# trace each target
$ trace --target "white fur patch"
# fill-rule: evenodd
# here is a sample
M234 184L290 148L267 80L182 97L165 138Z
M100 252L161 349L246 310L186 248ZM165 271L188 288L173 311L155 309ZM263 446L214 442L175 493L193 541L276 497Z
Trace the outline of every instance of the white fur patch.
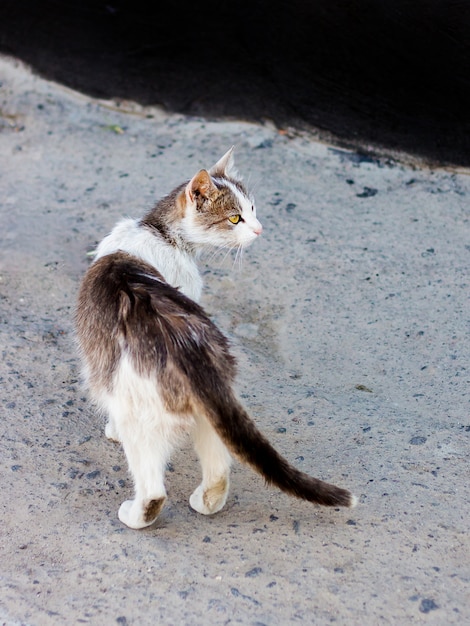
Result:
M262 232L262 227L256 216L256 209L252 199L243 194L237 186L224 178L214 177L214 181L229 188L240 204L242 221L234 225L228 230L222 230L215 227L209 228L197 222L197 214L196 203L188 200L186 207L186 213L181 222L182 230L186 239L201 248L210 247L230 249L243 248L251 244Z
M196 301L200 299L203 283L194 258L184 251L168 243L145 227L139 225L137 220L130 218L123 218L114 228L99 244L95 260L106 255L121 251L129 254L140 259L154 267L170 285L180 289L185 295Z
M236 225L240 227L237 236L241 239L240 244L246 246L253 242L262 231L262 225L256 217L256 208L253 199L242 193L239 188L228 180L224 180L224 184L229 188L239 201L242 211L241 216L243 221Z
M146 519L146 507L149 502L162 500L167 496L164 481L166 467L174 448L178 445L185 434L190 431L194 423L191 417L172 414L167 411L160 396L155 378L142 376L136 371L126 354L121 359L114 377L112 391L99 394L98 403L108 413L109 419L107 430L111 436L122 443L135 486L135 498L123 503L119 511L119 519L131 528L141 528L153 523L153 519Z

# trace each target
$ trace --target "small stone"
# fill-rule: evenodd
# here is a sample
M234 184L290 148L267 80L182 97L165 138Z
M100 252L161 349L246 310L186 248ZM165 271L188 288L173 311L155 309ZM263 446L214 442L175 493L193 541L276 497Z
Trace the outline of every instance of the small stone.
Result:
M435 253L435 249L433 248L427 248L425 252L421 253L422 258L423 257L427 257L432 255Z
M378 192L378 190L374 188L366 187L364 187L362 192L355 195L359 198L366 198L375 196Z
M278 433L286 433L286 428L283 427L279 427L277 430Z
M416 437L412 437L409 442L412 445L422 445L427 442L427 438L423 436L414 436Z
M260 149L271 148L273 144L273 143L272 139L265 139L254 148L256 149Z
M56 488L60 490L64 490L68 488L68 484L64 482L61 482L57 483L52 483L52 485L56 487Z
M419 611L423 613L428 613L431 611L439 608L437 604L431 599L423 599L419 607Z
M358 384L354 386L357 390L365 392L372 393L372 390L364 385L362 384Z
M254 568L245 573L245 577L254 577L261 573L262 572L262 568L260 567L254 567Z

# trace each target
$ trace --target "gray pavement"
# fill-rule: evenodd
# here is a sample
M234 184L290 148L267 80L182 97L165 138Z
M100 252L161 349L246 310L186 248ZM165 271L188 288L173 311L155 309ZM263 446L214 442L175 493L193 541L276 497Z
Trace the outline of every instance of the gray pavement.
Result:
M470 624L469 475L469 340L470 179L467 171L432 170L388 158L372 160L318 141L312 136L236 121L212 122L121 103L101 103L35 77L14 61L0 57L0 474L0 623L9 625L102 624L252 624ZM227 508L212 518L197 515L187 504L200 472L189 445L175 457L168 473L169 502L156 525L140 532L125 528L117 518L118 505L133 492L122 450L105 439L102 420L95 415L80 384L72 317L79 282L88 264L87 254L122 215L139 216L172 187L211 164L235 143L237 166L255 195L264 235L244 255L241 268L219 256L203 264L206 286L202 304L231 340L240 363L239 390L247 408L276 447L302 470L352 489L361 499L353 511L324 509L294 500L268 487L248 469L236 464Z

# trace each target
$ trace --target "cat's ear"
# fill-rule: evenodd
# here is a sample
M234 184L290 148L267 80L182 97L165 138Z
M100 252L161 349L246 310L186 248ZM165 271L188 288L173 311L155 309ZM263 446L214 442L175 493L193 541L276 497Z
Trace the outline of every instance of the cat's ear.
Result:
M233 145L209 171L211 175L216 176L228 176L232 178L239 178L237 171L235 170L234 163L233 155L234 149Z
M212 191L216 189L209 173L207 170L202 169L190 180L186 187L186 194L190 202L194 202L198 197L208 198Z

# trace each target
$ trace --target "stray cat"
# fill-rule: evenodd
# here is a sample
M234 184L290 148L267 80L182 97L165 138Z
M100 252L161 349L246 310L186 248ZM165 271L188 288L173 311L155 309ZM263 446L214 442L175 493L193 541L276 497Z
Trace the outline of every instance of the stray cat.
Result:
M190 507L203 514L214 514L223 507L227 498L231 460L229 452L250 465L270 483L297 497L328 506L354 506L356 499L347 491L301 473L280 456L258 430L234 394L232 386L235 375L235 363L226 339L197 303L201 294L202 280L196 265L198 254L209 247L234 248L248 246L262 233L262 227L256 216L254 203L234 170L232 148L208 171L203 169L164 198L141 220L123 219L99 245L95 259L84 277L79 295L76 317L77 334L86 378L93 400L109 416L105 431L107 437L122 443L135 484L135 498L121 503L118 518L129 527L137 529L153 524L166 499L164 473L172 451L186 432L191 432L202 469L202 481L190 498Z

